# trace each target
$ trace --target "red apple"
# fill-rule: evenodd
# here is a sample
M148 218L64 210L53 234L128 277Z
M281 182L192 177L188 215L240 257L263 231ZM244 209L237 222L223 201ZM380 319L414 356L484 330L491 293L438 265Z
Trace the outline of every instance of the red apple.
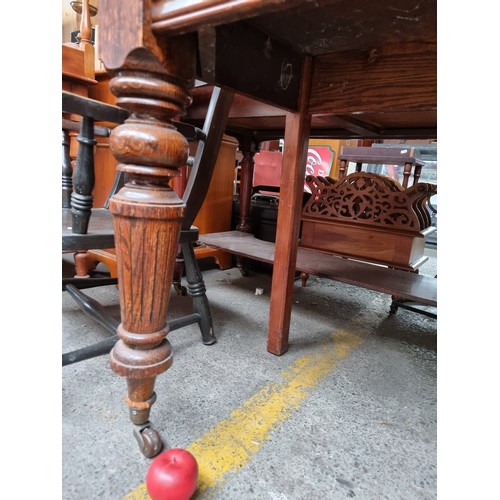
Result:
M146 484L148 492L152 500L189 500L194 493L197 487L198 475L198 465L195 458L189 451L178 448L172 448L155 457L148 470L146 478Z

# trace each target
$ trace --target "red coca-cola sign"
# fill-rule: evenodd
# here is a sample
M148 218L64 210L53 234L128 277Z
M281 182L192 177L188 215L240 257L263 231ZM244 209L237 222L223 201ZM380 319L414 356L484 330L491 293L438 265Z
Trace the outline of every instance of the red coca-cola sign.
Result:
M306 175L322 176L325 177L329 175L334 159L335 153L330 146L309 146L307 154ZM304 182L304 190L310 193L311 191L309 187Z

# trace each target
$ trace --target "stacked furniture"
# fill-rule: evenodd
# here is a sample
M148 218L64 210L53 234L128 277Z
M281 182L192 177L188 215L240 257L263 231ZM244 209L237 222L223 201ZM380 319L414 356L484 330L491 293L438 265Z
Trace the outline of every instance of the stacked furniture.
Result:
M163 0L142 3L135 0L102 0L99 5L100 58L111 77L110 85L119 105L126 108L135 119L114 129L113 152L123 170L134 174L135 183L109 204L116 223L115 241L118 254L137 240L147 241L125 265L135 278L121 282L122 353L135 359L135 367L126 369L112 360L112 369L127 380L129 407L149 411L154 402L152 386L170 357L161 341L166 335L166 309L161 316L150 314L150 296L163 296L171 290L171 274L164 275L165 266L174 266L184 205L168 188L184 164L184 143L179 140L171 121L185 114L191 103L195 79L240 93L280 109L273 117L259 114L244 117L233 127L248 131L248 149L241 153L253 152L252 138L259 129L253 118L265 116L268 129L284 138L283 161L287 168L282 170L276 240L275 251L269 314L267 351L280 356L288 350L295 272L298 267L299 231L307 145L311 130L321 129L323 137L382 139L409 139L435 138L437 134L437 10L435 1L388 0L384 2L323 0L312 2L281 0L267 2L220 0L197 2ZM378 267L325 254L329 258L374 268ZM395 273L424 278L410 272L391 269ZM346 279L356 280L356 275L350 272Z

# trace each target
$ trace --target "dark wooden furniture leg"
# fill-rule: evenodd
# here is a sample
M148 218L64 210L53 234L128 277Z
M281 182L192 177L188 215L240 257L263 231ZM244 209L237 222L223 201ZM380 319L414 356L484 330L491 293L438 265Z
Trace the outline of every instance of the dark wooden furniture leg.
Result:
M83 116L81 120L80 131L77 137L79 145L79 154L76 160L72 178L73 186L71 197L72 226L74 231L79 234L83 234L87 233L90 220L93 203L93 191L95 183L94 162L94 153L93 148L96 146L97 142L94 136L94 121L92 118ZM86 250L78 250L74 255L76 275L75 277L84 278L88 277L86 266ZM63 176L63 185L65 182L65 176Z
M72 179L73 171L71 163L70 154L70 145L69 132L63 129L62 134L62 208L71 208L71 194L73 190L73 183Z
M250 139L240 141L240 147L243 157L240 163L241 168L240 189L240 213L239 222L236 229L240 231L250 233L251 231L251 227L249 223L251 200L251 193L253 184L254 166L254 156L256 152L256 148L252 147L252 143Z
M342 159L341 161L340 159L339 170L339 178L342 178L346 176L347 174L347 166L348 162L346 160Z
M257 146L253 140L247 136L239 140L239 142L243 157L240 163L241 168L240 187L240 213L239 222L236 228L239 231L251 233L251 227L249 222L251 203L251 194L253 185L254 165L254 156L257 151ZM237 266L243 276L247 276L248 272L245 267L245 259L240 256L236 257Z
M88 232L88 227L90 219L93 202L93 197L92 192L95 184L94 165L94 154L93 149L97 142L94 137L94 120L89 117L82 117L81 121L80 132L77 137L79 145L79 154L75 163L72 181L73 181L73 190L71 197L72 227L75 233L80 234L84 234Z
M413 185L417 184L419 181L421 175L422 167L421 165L415 165L414 170L413 181Z
M301 272L300 277L301 279L301 283L302 287L306 287L307 283L308 280L310 276L309 273Z
M215 343L216 339L213 330L213 326L210 306L206 294L206 289L202 274L195 254L192 242L182 242L182 251L183 257L186 263L185 269L186 273L186 278L188 290L193 302L193 314L199 314L199 325L202 336L202 342L206 345L211 345Z
M403 175L402 186L405 188L407 188L409 183L409 179L411 174L412 167L412 163L405 163L404 168Z
M127 403L136 438L145 457L153 457L161 451L163 444L160 436L149 420L151 408L156 399L154 389L156 377L167 370L172 365L172 349L167 337L169 330L166 320L181 223L186 206L168 184L187 161L189 150L187 140L171 124L174 117L184 115L186 109L191 103L190 89L194 80L196 40L190 36L160 41L150 32L149 19L131 14L124 16L113 2L103 2L101 13L108 21L100 34L103 47L101 58L112 77L109 88L117 98L117 105L130 111L130 116L124 124L115 128L110 138L110 149L119 162L117 168L126 173L128 182L111 200L109 205L114 221L121 319L117 332L119 339L110 354L111 367L117 374L126 378L128 388ZM120 40L116 40L112 31L113 19L120 23Z

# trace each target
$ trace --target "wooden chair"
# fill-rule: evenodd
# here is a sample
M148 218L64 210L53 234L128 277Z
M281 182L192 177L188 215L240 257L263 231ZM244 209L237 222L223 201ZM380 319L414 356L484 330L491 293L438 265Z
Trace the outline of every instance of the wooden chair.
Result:
M128 112L124 109L63 91L62 111L66 116L63 120L63 208L62 245L63 251L74 251L77 277L63 279L62 288L67 291L87 315L95 320L111 333L111 337L93 345L63 354L62 365L66 365L109 353L118 339L116 332L119 322L107 312L104 307L81 290L118 283L117 277L83 277L87 272L81 270L80 260L85 262L85 251L92 249L109 249L114 247L114 234L112 216L107 208L108 203L101 209L92 208L92 190L94 186L93 148L96 134L106 135L110 133L110 128L96 126L95 121L120 124L128 117ZM187 288L193 302L193 314L169 321L170 331L198 322L204 344L210 345L216 342L204 280L192 247L198 239L198 229L192 225L206 195L219 150L233 96L232 92L214 88L204 125L203 130L185 123L175 122L176 127L189 141L199 141L195 157L190 159L191 171L183 198L186 205L179 241L186 270ZM67 114L81 116L78 154L73 173L69 160L67 130L76 128L75 122L67 119ZM108 201L127 180L118 172Z

